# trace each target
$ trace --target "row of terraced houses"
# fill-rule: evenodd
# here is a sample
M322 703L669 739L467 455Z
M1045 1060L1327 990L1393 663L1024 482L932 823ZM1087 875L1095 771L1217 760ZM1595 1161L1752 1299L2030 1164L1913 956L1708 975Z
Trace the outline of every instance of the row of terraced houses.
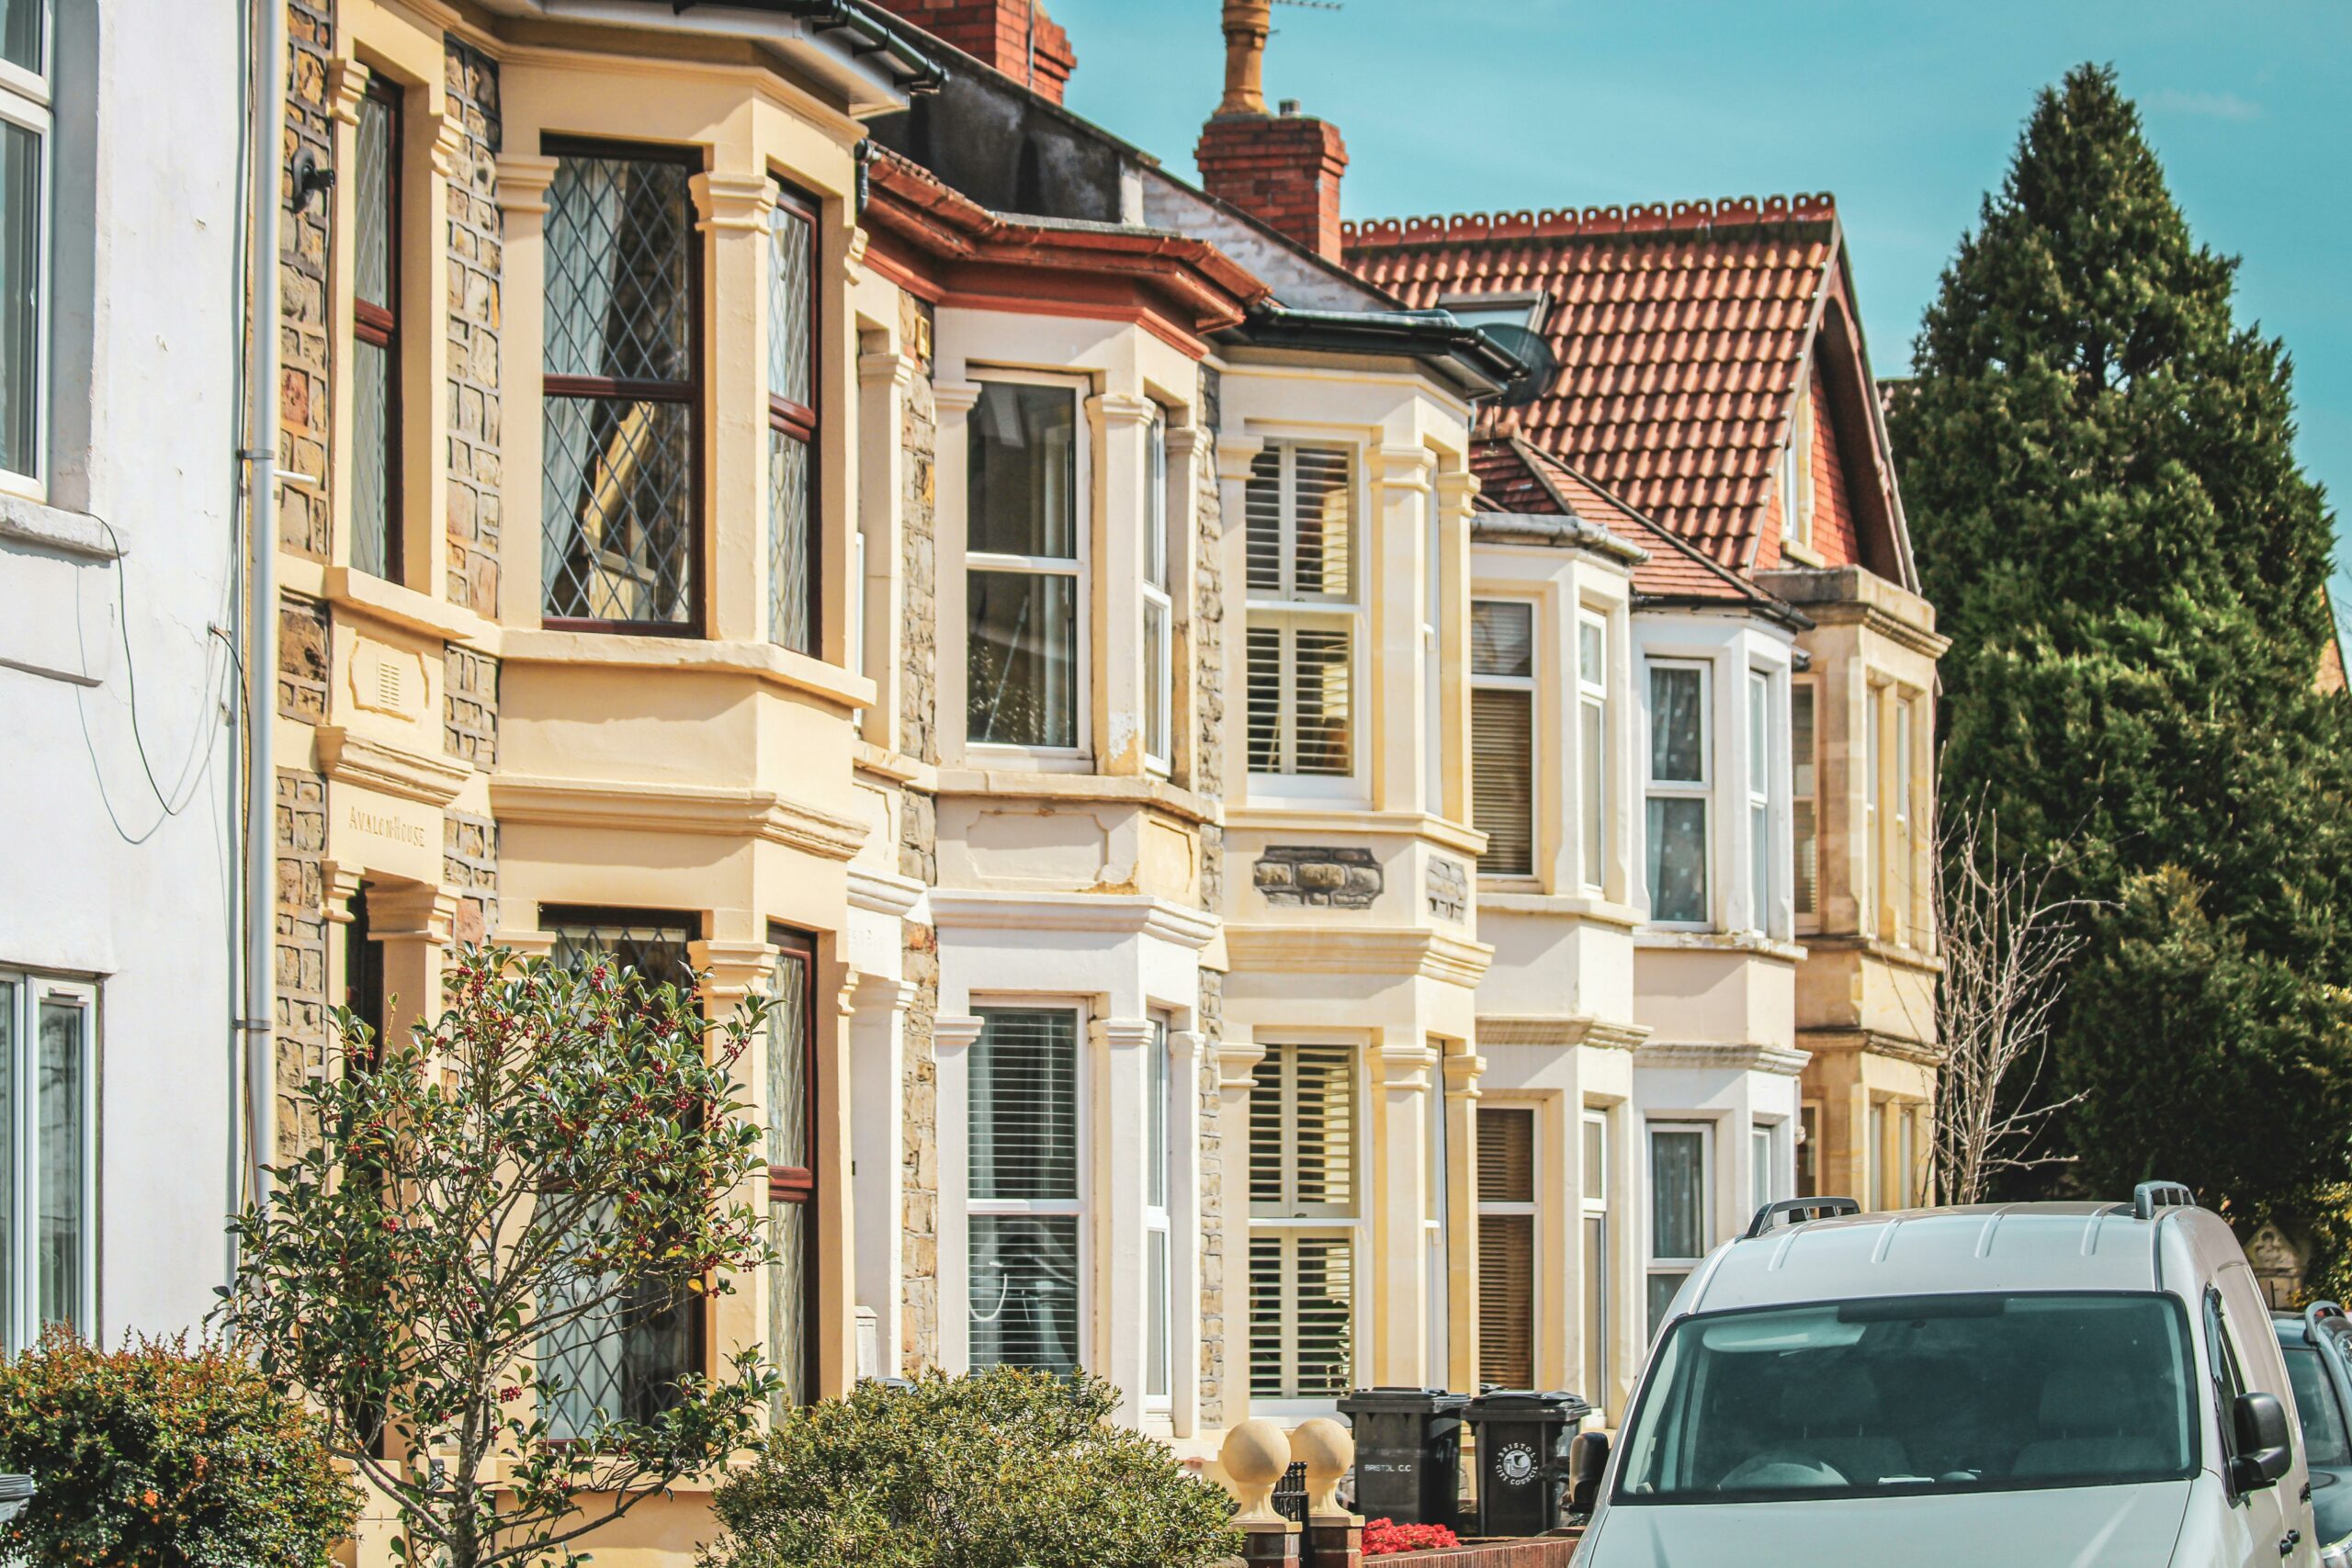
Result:
M1185 177L1061 107L1077 51L1031 0L288 0L284 85L276 316L257 344L278 441L260 559L237 537L238 403L256 384L227 312L242 293L237 106L191 85L239 73L240 6L1 2L0 118L42 175L5 183L0 684L15 740L0 770L19 843L0 861L0 1078L12 1097L5 1328L13 1346L52 1320L108 1336L201 1315L258 1138L295 1146L288 1096L326 1064L331 1005L397 1029L428 1010L453 951L479 942L695 977L714 1013L757 991L781 1000L752 1080L768 1137L777 1267L589 1376L610 1405L653 1398L668 1373L761 1344L802 1400L922 1368L1085 1367L1117 1385L1123 1418L1204 1460L1245 1416L1306 1417L1358 1385L1572 1387L1614 1421L1652 1321L1697 1259L1769 1200L1843 1191L1880 1208L1922 1198L1937 1051L1930 876L1937 634L1917 584L1837 209L1826 196L1342 223L1340 130L1262 97L1266 0L1225 4L1227 76ZM631 1516L599 1560L683 1562L701 1506L690 1493ZM261 965L241 979L238 840L256 816L269 827ZM159 116L177 118L178 166L140 174Z

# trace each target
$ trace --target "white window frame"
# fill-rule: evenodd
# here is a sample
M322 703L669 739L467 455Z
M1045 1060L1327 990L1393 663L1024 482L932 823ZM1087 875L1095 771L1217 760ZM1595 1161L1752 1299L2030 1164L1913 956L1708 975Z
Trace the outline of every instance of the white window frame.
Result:
M1771 934L1776 929L1773 906L1776 882L1771 826L1773 676L1768 669L1751 668L1747 672L1746 697L1746 749L1745 788L1749 928L1759 934Z
M1541 1337L1545 1321L1547 1269L1540 1202L1544 1191L1543 1172L1544 1133L1542 1107L1535 1102L1498 1100L1491 1102L1491 1110L1511 1115L1522 1115L1528 1118L1530 1165L1532 1177L1530 1200L1491 1200L1480 1189L1476 1202L1476 1217L1525 1217L1530 1221L1532 1300L1529 1305L1531 1362L1541 1362ZM1482 1104L1476 1114L1487 1115L1488 1106ZM1483 1314L1483 1301L1474 1310Z
M1175 1264L1171 1204L1176 1175L1173 1145L1175 1077L1171 1056L1171 1021L1166 1011L1150 1012L1149 1062L1147 1077L1144 1235L1146 1253L1145 1379L1141 1400L1146 1412L1165 1413L1171 1410L1175 1364ZM1151 1299L1151 1269L1155 1247L1159 1266L1158 1300ZM1156 1179L1158 1202L1153 1201Z
M1648 857L1646 804L1651 798L1699 800L1704 807L1705 845L1702 860L1707 880L1702 918L1694 920L1670 920L1658 918L1647 884L1646 863L1643 869L1643 897L1650 905L1650 925L1664 930L1705 931L1713 929L1716 912L1722 906L1719 824L1714 820L1713 777L1715 716L1713 700L1713 665L1703 659L1659 658L1645 660L1645 739L1643 761L1645 779L1645 863ZM1700 779L1660 781L1649 773L1656 757L1655 736L1657 714L1650 682L1655 671L1679 669L1696 671L1700 680Z
M1528 752L1524 761L1529 806L1530 863L1524 871L1491 871L1480 866L1479 876L1523 883L1536 879L1543 863L1542 804L1538 793L1538 760L1542 753L1542 725L1535 671L1540 667L1542 623L1533 601L1494 595L1480 595L1472 605L1473 622L1481 606L1502 606L1522 610L1527 614L1531 654L1529 673L1523 677L1479 672L1474 648L1470 682L1473 690L1524 693L1528 706ZM1469 814L1475 827L1476 809L1475 775Z
M970 548L971 489L967 474L964 568L967 607L972 574L983 572L1065 577L1074 581L1072 672L1073 744L1068 747L1035 746L974 740L969 735L968 705L956 721L965 725L967 753L993 761L1021 759L1035 760L1068 770L1083 766L1091 757L1091 696L1094 676L1091 619L1093 439L1085 404L1093 389L1086 378L1047 373L975 368L970 373L973 382L1066 390L1072 400L1074 463L1073 487L1073 558L1040 557L979 551ZM966 613L964 659L967 682L970 679L969 614Z
M1663 1117L1645 1122L1645 1174L1655 1169L1657 1140L1661 1136L1695 1136L1700 1151L1698 1190L1700 1197L1699 1222L1700 1253L1693 1257L1665 1256L1656 1253L1657 1196L1655 1180L1644 1181L1651 1213L1645 1254L1645 1309L1646 1313L1650 1280L1668 1277L1685 1280L1702 1263L1715 1227L1715 1126L1713 1122Z
M33 249L36 260L33 366L32 473L0 468L0 491L45 502L50 452L51 327L54 288L51 258L55 231L54 167L54 106L55 32L53 5L42 0L40 21L41 69L36 73L0 59L0 119L34 132L39 141L40 189L34 205L39 227Z
M1777 1123L1758 1120L1750 1127L1750 1172L1753 1190L1751 1209L1758 1209L1777 1200Z
M1584 1354L1578 1371L1591 1386L1586 1394L1597 1409L1605 1413L1614 1382L1613 1326L1615 1313L1611 1205L1611 1117L1607 1108L1588 1106L1582 1110L1583 1167L1577 1171L1579 1192L1578 1268L1585 1268L1583 1254L1586 1229L1595 1221L1600 1224L1599 1281L1584 1280L1586 1293L1577 1305L1579 1332ZM1596 1146L1600 1181L1597 1189L1588 1178ZM1599 1323L1591 1322L1587 1305L1596 1299L1599 1303Z
M1578 708L1578 768L1577 773L1579 883L1589 893L1604 894L1608 881L1610 746L1611 716L1608 685L1610 620L1604 611L1580 606L1577 617L1577 635L1576 676ZM1598 736L1599 759L1585 759L1580 752L1589 739ZM1597 670L1586 657L1588 634L1600 651ZM1584 787L1589 780L1599 782L1598 794Z
M1781 455L1780 480L1784 542L1808 554L1813 550L1816 500L1811 465L1815 424L1811 406L1812 377L1809 371L1801 375L1794 391L1789 439Z
M1263 450L1280 453L1277 482L1281 571L1287 577L1295 571L1295 455L1301 447L1345 451L1348 466L1347 493L1350 523L1348 592L1343 596L1288 593L1267 598L1249 585L1247 560L1247 496L1250 479L1242 479L1244 554L1242 575L1245 609L1240 700L1244 760L1254 797L1316 801L1355 800L1364 796L1367 773L1367 615L1369 562L1366 558L1365 482L1361 445L1342 437L1297 436L1266 440ZM1295 773L1297 671L1294 637L1302 628L1341 629L1349 638L1348 730L1351 770L1347 774ZM1283 650L1278 656L1279 706L1277 760L1294 764L1269 772L1257 770L1249 757L1249 632L1269 628L1280 634Z
M1801 932L1818 928L1824 898L1820 841L1821 682L1813 676L1792 675L1791 681L1791 761L1792 824L1791 906L1796 930ZM1809 841L1813 851L1812 908L1799 908L1796 895L1798 864L1802 863ZM1799 756L1797 750L1796 709L1801 700L1809 710L1808 752ZM1810 807L1812 820L1809 834L1798 831L1798 807ZM1798 785L1809 774L1810 788L1800 790Z
M1173 641L1176 628L1171 592L1173 558L1168 452L1169 415L1157 402L1147 424L1141 581L1144 702L1143 732L1146 770L1164 776L1172 773L1176 726ZM1153 655L1149 626L1156 617L1161 629L1157 654ZM1153 712L1156 704L1160 735L1153 735Z
M1362 1040L1293 1033L1264 1045L1268 1053L1306 1048L1337 1049L1347 1054L1351 1112L1348 1150L1351 1201L1344 1205L1318 1205L1317 1213L1279 1215L1260 1214L1251 1200L1246 1101L1239 1196L1246 1220L1242 1276L1241 1333L1238 1373L1253 1414L1279 1416L1329 1414L1332 1402L1314 1395L1260 1395L1253 1391L1250 1245L1261 1236L1344 1236L1350 1248L1350 1298L1351 1382L1364 1386L1370 1371L1369 1345L1364 1337L1372 1297L1367 1225L1368 1201L1364 1185L1369 1170L1370 1139L1365 1117L1368 1100L1368 1049Z
M1430 816L1445 816L1445 782L1444 665L1442 647L1443 598L1447 588L1442 522L1439 508L1428 507L1424 530L1423 595L1420 630L1422 648L1421 674L1424 714L1424 808Z
M1076 1217L1076 1269L1079 1284L1076 1315L1077 1357L1080 1370L1087 1370L1092 1344L1094 1241L1086 1196L1093 1188L1091 1103L1093 1091L1091 1039L1091 1012L1083 998L1039 994L974 995L969 1005L973 1015L982 1019L995 1011L1069 1012L1074 1019L1075 1063L1072 1094L1077 1132L1076 1197L1065 1200L984 1199L972 1195L968 1131L964 1181L965 1300L960 1305L967 1317L965 1349L966 1370L975 1370L968 1325L974 1285L970 1220L977 1218L1016 1217ZM977 1087L974 1077L966 1077L966 1128L970 1124L969 1097Z
M1883 825L1883 706L1889 689L1881 682L1866 684L1865 716L1863 829L1860 836L1863 859L1861 896L1860 899L1859 925L1861 935L1874 937L1882 933L1884 894Z
M24 969L0 969L0 982L12 987L14 1058L7 1064L13 1098L0 1103L0 1112L11 1118L14 1213L7 1216L13 1255L7 1260L7 1291L0 1299L0 1344L9 1355L23 1351L40 1339L40 1222L42 1210L40 1100L40 1022L43 1003L62 1003L82 1013L79 1209L83 1229L75 1289L80 1318L71 1326L85 1338L96 1332L98 1230L96 1160L100 1014L96 985Z
M1889 936L1900 945L1912 946L1917 908L1917 846L1914 840L1915 815L1912 795L1915 780L1913 758L1914 699L1906 693L1896 689L1893 694L1894 807L1888 863L1891 873L1888 886L1894 904Z

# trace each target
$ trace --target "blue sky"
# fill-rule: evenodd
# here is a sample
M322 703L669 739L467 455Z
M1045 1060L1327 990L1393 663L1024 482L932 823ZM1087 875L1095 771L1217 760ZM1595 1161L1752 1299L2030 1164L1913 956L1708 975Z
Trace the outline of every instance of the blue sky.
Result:
M1347 0L1340 11L1280 5L1265 73L1269 98L1290 97L1342 128L1352 161L1342 192L1349 218L1825 190L1836 193L1849 237L1872 362L1882 376L1905 372L1921 310L1985 190L1998 183L2036 90L2084 59L2117 65L2199 239L2241 258L2239 312L2285 340L2295 359L2301 460L2340 509L2352 489L2352 167L2342 94L2352 55L2352 6L2301 0L1974 0L1962 6L1887 0ZM1222 82L1217 0L1048 0L1080 54L1070 106L1192 176L1191 148ZM2352 605L2352 549L2339 539L2338 604Z

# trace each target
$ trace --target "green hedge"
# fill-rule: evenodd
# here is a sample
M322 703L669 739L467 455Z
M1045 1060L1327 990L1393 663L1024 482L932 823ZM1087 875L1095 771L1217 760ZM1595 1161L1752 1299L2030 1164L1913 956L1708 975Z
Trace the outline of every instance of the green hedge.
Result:
M1110 1423L1115 1394L1101 1381L1000 1368L961 1379L928 1374L903 1390L865 1383L850 1398L791 1412L773 1431L756 1466L720 1486L714 1506L729 1536L704 1555L705 1568L1199 1568L1239 1553L1240 1539L1227 1525L1233 1506L1221 1488L1184 1471L1159 1441Z
M105 1352L54 1330L39 1347L0 1366L0 1472L30 1472L40 1488L33 1501L0 1534L0 1558L57 1568L324 1568L358 1514L356 1495L334 1466L307 1413L272 1391L248 1360L213 1346L188 1350L184 1340L139 1341Z

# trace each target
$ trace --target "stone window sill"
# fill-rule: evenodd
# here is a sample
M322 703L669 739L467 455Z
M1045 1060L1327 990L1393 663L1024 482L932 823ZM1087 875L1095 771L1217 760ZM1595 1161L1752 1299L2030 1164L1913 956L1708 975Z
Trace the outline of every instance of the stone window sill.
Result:
M113 561L125 554L109 527L94 515L64 510L26 498L0 492L0 538L21 542L96 561Z

